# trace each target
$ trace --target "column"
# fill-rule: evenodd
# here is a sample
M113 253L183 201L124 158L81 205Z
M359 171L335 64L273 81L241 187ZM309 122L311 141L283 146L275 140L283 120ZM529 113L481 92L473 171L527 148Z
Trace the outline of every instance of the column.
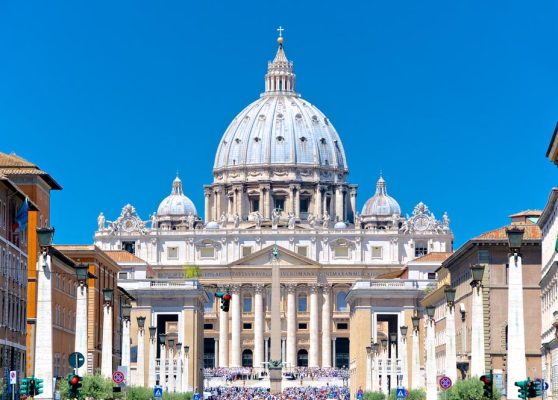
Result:
M295 186L294 185L290 185L289 190L289 204L288 211L294 213L295 211L295 206L294 201L295 193L294 195L295 190Z
M159 376L160 374L159 384L164 389L162 390L167 391L167 371L166 348L165 343L161 343L163 344L160 344L160 359Z
M335 209L336 219L334 219L334 222L337 218L339 221L343 221L344 213L343 194L343 190L342 186L337 186L335 189Z
M219 310L219 362L218 366L223 368L229 367L229 322L228 313L223 311L224 310Z
M36 330L35 357L34 375L43 379L43 393L34 398L53 399L53 358L52 317L52 279L51 256L44 250L39 256L37 278L37 307Z
M186 392L191 391L191 389L189 383L189 364L190 360L189 355L189 347L185 345L184 350L184 365L182 381L183 385L183 391Z
M366 351L368 351L366 361L366 373L365 390L368 391L372 391L372 352L369 346Z
M427 395L426 400L437 400L436 368L435 351L435 339L434 324L433 320L426 316L425 322L426 328L426 336L425 340L426 348L426 393Z
M445 364L445 373L454 383L457 379L457 365L456 346L455 323L455 315L454 313L455 309L452 303L451 305L446 305L446 342L445 349L446 347Z
M477 286L472 288L472 310L471 317L472 321L471 342L471 358L470 377L479 377L483 375L485 371L484 335L484 310L482 294L482 285L478 284ZM507 365L510 365L508 360Z
M263 217L264 203L264 191L262 187L260 186L259 190L258 207L259 212Z
M204 210L205 208L204 217L204 222L206 223L210 222L211 218L210 199L211 192L206 189L204 192Z
M124 318L122 321L123 326L122 327L122 332L121 365L127 368L129 375L130 371L130 322L129 318Z
M87 288L85 281L81 282L77 290L76 309L76 320L75 343L75 351L83 354L85 360L83 365L78 370L78 375L82 377L86 374L88 362L87 361L88 354L87 345L87 331L88 327L87 318Z
M351 186L350 193L350 202L351 212L354 219L354 216L357 210L356 208L356 204L357 192L356 188L352 187Z
M174 345L170 346L169 345L168 354L168 390L171 394L175 392L175 374L174 361L175 363L174 354Z
M282 360L286 360L286 339L281 338L281 358Z
M148 385L149 388L153 388L156 384L156 353L157 347L156 348L157 341L157 335L151 336L151 328L150 332L149 351L149 362Z
M419 339L419 329L413 329L412 338L412 388L415 389L424 388L424 382L420 382L420 362Z
M407 354L407 340L406 336L401 335L400 344L401 344L399 357L401 361L401 386L407 388L409 388L408 383L408 377Z
M322 318L322 365L320 366L327 368L331 367L331 326L332 320L330 296L331 298L331 286L326 284L323 288Z
M333 368L337 368L336 361L336 338L333 338L332 341L332 354L333 360L332 364Z
M319 340L319 321L318 317L319 312L318 307L318 293L319 287L315 284L310 285L310 329L309 352L309 367L319 367L318 362Z
M255 285L254 288L254 362L253 364L257 371L263 366L264 358L263 339L264 341L264 321L263 298L263 292L264 288L263 285Z
M508 282L508 328L507 369L507 387L508 399L518 399L518 390L514 382L523 380L527 377L526 360L524 322L523 293L522 266L522 256L518 253L514 253L509 255Z
M269 338L265 338L264 343L264 362L267 363L269 362ZM267 369L267 366L266 367Z
M383 346L382 368L381 373L381 390L385 395L389 394L388 383L387 373L388 355L388 346L386 343L386 346Z
M134 383L138 386L143 387L145 386L145 371L144 362L145 358L144 341L144 328L138 328L137 335L137 375L136 373L137 381ZM127 372L130 374L130 371Z
M213 200L214 204L212 210L212 218L214 221L218 221L219 219L218 211L219 213L218 204L218 192L216 189L213 194Z
M397 343L392 341L391 346L391 367L390 386L390 390L392 390L396 389L398 385L397 362Z
M214 367L218 367L219 365L219 339L215 338L214 341Z
M287 349L286 360L289 367L296 367L296 359L297 355L296 346L296 285L288 284L287 288Z
M111 303L105 303L103 307L103 323L102 346L101 375L107 378L111 378L113 371L112 359L113 355L113 343L112 345L113 332L112 321L113 323L112 311L112 307Z
M320 218L322 214L322 194L320 185L317 185L316 190L316 194L314 202L314 213L317 219L321 219Z
M175 391L180 393L185 392L185 391L183 387L183 360L182 343L177 343L176 358L176 381L175 386L176 390ZM203 369L202 372L200 373L203 373Z
M376 351L372 350L372 361L371 359L372 367L372 390L374 391L378 391L379 389L379 368L378 361L379 357L378 348Z
M294 211L296 219L300 218L300 185L296 185L295 200Z
M231 318L231 354L230 367L241 367L241 344L240 340L241 332L241 320L240 297L240 288L238 285L234 285L231 292L232 296L231 304L230 308Z

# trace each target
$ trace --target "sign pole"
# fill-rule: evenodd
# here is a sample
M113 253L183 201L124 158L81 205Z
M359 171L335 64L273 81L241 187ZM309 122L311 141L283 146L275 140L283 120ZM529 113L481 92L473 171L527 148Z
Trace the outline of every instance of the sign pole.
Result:
M12 384L12 400L15 400L15 384Z

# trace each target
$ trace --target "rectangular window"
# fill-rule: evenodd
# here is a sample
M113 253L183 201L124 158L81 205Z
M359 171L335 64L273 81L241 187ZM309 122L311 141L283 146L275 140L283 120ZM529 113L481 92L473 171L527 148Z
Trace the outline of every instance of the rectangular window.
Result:
M285 199L283 198L274 198L274 207L277 209L284 211L285 209L284 205L285 201Z
M251 212L255 212L259 211L259 197L250 197L250 210Z
M434 272L429 272L427 275L427 279L431 280L435 280L436 278L436 273Z
M123 241L122 244L122 250L126 251L132 254L135 254L135 242L133 241Z
M307 312L307 296L305 295L300 295L298 298L298 311L301 312Z
M297 246L297 254L301 255L302 256L307 257L308 255L308 246Z
M126 272L119 272L118 275L118 279L123 279L123 280L127 279L128 275L128 273Z
M303 213L307 213L309 209L310 199L311 198L301 198L300 201L300 212Z
M251 330L252 328L252 323L243 323L243 330Z
M373 246L371 250L371 254L372 258L382 258L382 247L380 246Z
M479 250L478 253L478 260L479 264L489 264L490 262L490 258L489 251L487 250Z
M338 323L337 326L337 330L347 330L348 328L348 323Z
M337 258L348 258L349 256L349 248L346 246L338 246L334 248L334 257Z
M173 260L178 259L178 247L168 247L167 250L167 258Z
M420 257L425 255L429 252L428 251L426 243L417 243L415 246L415 257Z
M212 330L213 328L213 324L211 323L204 323L204 330Z
M298 329L300 330L304 330L308 329L307 323L299 323L298 325Z
M252 312L252 297L251 297L248 296L243 298L243 312L247 313Z
M203 258L214 258L215 256L215 249L212 247L201 247L200 250L200 257Z
M250 246L242 246L242 257L244 257L249 256L252 252L252 247Z

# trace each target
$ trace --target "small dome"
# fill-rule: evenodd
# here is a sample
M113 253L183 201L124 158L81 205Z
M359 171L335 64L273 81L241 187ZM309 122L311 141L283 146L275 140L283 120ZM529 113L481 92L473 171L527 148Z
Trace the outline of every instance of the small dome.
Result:
M401 215L401 209L396 200L387 194L386 184L381 175L376 186L376 191L373 197L370 198L365 204L362 211L362 217L373 216L391 216L395 214Z
M218 229L220 228L219 223L218 223L215 221L210 221L205 225L205 229Z
M171 194L164 199L160 204L157 211L157 217L174 216L186 216L190 214L196 216L197 214L196 208L191 200L183 194L182 187L182 183L178 176L173 181Z
M340 221L336 223L335 222L334 229L346 229L347 227L346 223L341 221Z

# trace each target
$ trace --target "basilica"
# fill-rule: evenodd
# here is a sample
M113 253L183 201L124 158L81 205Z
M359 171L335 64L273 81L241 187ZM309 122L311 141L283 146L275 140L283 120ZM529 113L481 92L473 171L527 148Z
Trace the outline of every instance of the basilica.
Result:
M213 168L213 182L204 186L203 214L186 195L180 177L169 178L170 193L149 218L142 218L130 203L120 210L107 210L99 215L94 244L109 253L128 252L130 256L117 259L121 268L117 281L136 299L133 312L144 317L157 337L133 333L144 328L132 320L132 379L147 385L160 384L177 389L185 367L190 370L181 381L185 390L201 383L201 368L232 367L250 367L265 374L273 347L280 349L281 359L286 370L296 366L351 369L351 378L367 384L368 379L355 371L366 362L366 346L386 339L394 332L400 337L401 326L408 326L425 289L436 283L437 256L451 252L453 238L447 213L439 220L419 198L414 209L404 212L396 200L388 194L388 182L379 175L375 189L361 210L357 209L357 185L350 183L347 157L340 136L329 119L317 107L301 97L296 90L297 79L280 35L275 57L267 66L263 93L237 115L226 129L217 146ZM396 341L397 368L392 368L389 379L411 384L422 368L422 362L412 348L400 348L402 341ZM230 310L224 313L214 295L217 290L232 294ZM279 264L281 290L273 297L271 289L272 267ZM274 304L280 307L280 332L271 332L271 311ZM187 355L185 364L166 364L180 353ZM171 357L164 349L171 337L174 353ZM137 365L140 360L150 360L146 369ZM404 361L416 358L419 364ZM365 319L357 311L368 314Z

